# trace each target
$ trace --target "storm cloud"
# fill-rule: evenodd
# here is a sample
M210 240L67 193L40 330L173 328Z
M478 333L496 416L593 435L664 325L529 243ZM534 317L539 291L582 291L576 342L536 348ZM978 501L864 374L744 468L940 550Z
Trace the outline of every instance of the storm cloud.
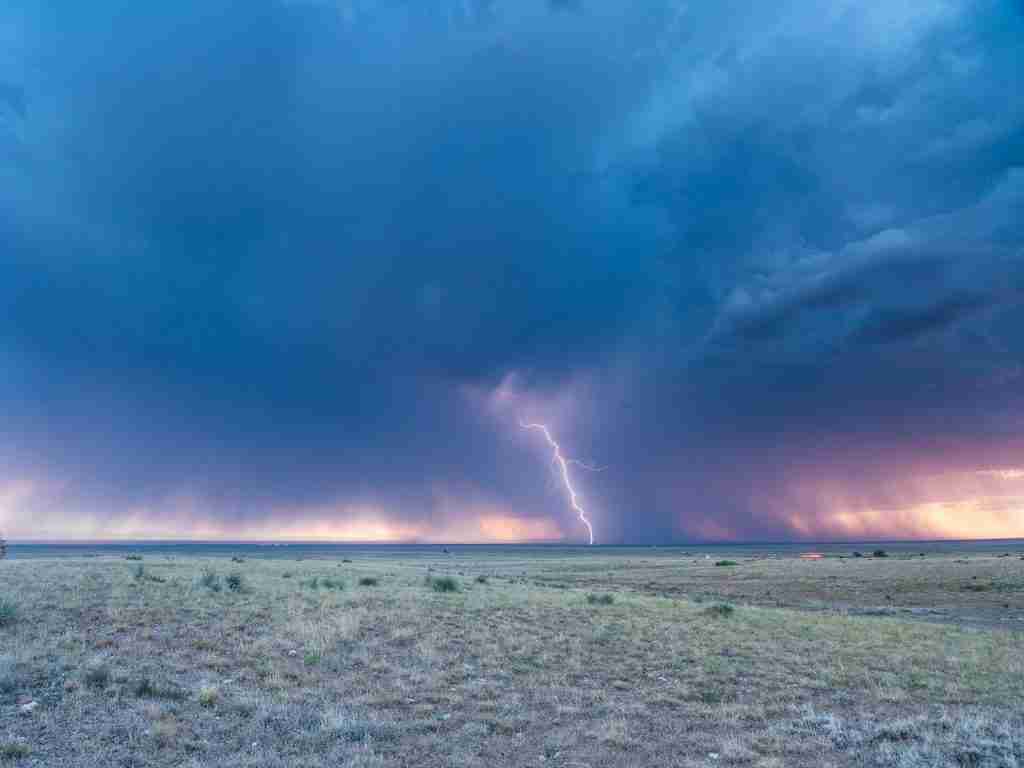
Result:
M1024 482L1004 471L1021 466L1024 342L1024 12L1017 3L967 0L775 5L473 0L220 0L159 4L9 3L0 15L0 524L14 536L226 536L502 540L582 537L540 446L518 420L548 419L570 454L605 467L579 477L600 541L915 535L1024 535Z

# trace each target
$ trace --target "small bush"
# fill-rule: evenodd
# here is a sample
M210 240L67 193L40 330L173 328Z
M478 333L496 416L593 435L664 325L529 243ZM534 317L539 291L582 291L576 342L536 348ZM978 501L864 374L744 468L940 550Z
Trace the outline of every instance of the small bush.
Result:
M301 586L309 588L315 590L320 588L320 582L319 577L315 577L301 582Z
M132 690L135 695L140 698L159 698L179 701L184 699L187 695L186 691L174 684L159 685L147 676L143 676L134 683Z
M204 707L212 707L216 705L220 697L219 689L215 686L211 685L204 685L199 689L198 696L199 704Z
M139 563L132 569L133 573L133 577L136 581L140 581L145 579L146 575L145 568L142 563Z
M346 558L344 558L340 561L345 564L349 564L353 562L353 560Z
M90 687L99 688L104 688L109 684L111 677L111 672L109 666L102 660L95 660L86 665L83 675L84 682Z
M0 597L0 627L12 625L17 621L19 608L17 604L13 601L7 598Z
M369 587L378 586L379 584L379 579L375 577L366 576L359 579L359 586Z
M322 579L321 578L321 583L324 588L329 589L343 590L345 586L344 581L327 577Z
M437 577L432 577L428 576L425 583L432 588L435 592L444 593L460 592L461 588L459 581L454 578L449 576Z
M233 592L240 592L244 590L245 586L243 575L237 572L233 572L226 577L225 582L229 590Z
M725 603L720 603L709 606L703 610L705 614L714 618L727 618L731 616L735 613L735 608L731 604Z
M125 556L125 559L129 561L143 561L143 556L136 554L130 554Z
M282 574L282 578L287 579L293 578L293 574L290 572L285 572L283 573Z
M476 578L476 582L480 584L487 584L488 582L488 577L485 575L480 574Z
M612 605L615 601L615 596L610 593L589 593L586 598L589 605Z
M245 559L237 556L232 556L231 560L232 563L241 564L245 562Z
M888 553L883 549L878 549L873 552L873 557L878 558L883 558L888 557Z
M732 560L719 560L714 563L715 566L722 567L729 567L736 566L740 563Z
M208 589L214 592L219 592L221 589L221 583L219 575L212 568L206 567L202 572L198 579L199 585Z

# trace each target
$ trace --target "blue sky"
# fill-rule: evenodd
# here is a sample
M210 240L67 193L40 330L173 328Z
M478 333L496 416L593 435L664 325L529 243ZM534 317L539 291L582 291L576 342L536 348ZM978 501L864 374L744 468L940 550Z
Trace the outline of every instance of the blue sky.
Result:
M169 4L11 2L0 13L0 526L17 536L275 536L477 540L583 536L551 472L545 446L517 426L522 418L548 421L569 453L605 467L577 477L601 541L914 535L1024 535L1021 411L1024 307L1024 11L1017 2L901 1L773 4L507 0L212 0Z

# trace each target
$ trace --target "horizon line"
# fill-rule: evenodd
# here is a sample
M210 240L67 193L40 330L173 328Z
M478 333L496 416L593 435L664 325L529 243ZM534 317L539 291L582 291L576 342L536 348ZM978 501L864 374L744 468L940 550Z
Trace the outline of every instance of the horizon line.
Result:
M501 546L561 546L587 548L592 547L675 547L698 546L811 545L872 544L917 544L963 542L1005 542L1024 541L1024 537L948 538L854 538L812 539L807 538L779 539L699 539L658 542L623 542L591 544L560 540L533 540L484 542L403 540L399 541L285 538L269 539L137 538L27 538L19 537L6 539L9 546L30 545L166 544L238 544L279 546L296 545L376 546L457 546L478 547Z

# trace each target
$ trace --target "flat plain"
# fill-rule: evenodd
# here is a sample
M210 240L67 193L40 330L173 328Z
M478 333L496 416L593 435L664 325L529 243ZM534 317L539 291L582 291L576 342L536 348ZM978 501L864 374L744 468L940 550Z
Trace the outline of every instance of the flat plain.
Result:
M212 556L166 551L0 560L0 766L253 766L574 766L1024 766L1024 557L1008 544L1006 551L899 551L880 556L831 553L820 560L803 560L790 551L648 549L358 549L302 557L264 556L254 549Z

